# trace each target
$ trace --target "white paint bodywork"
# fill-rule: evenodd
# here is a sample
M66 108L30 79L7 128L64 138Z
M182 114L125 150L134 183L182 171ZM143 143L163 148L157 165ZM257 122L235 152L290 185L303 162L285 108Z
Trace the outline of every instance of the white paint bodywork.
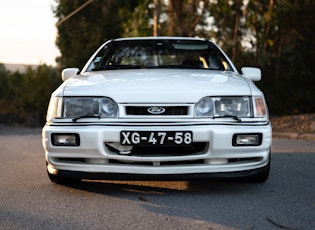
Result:
M69 79L66 83L66 87L56 94L63 94L63 96L106 96L111 98L118 103L128 103L132 102L143 103L149 102L160 103L184 103L195 103L205 96L216 96L227 95L227 91L232 96L253 95L251 94L261 95L261 93L254 84L250 84L248 80L238 74L231 72L227 72L203 70L192 70L156 69L152 70L143 69L139 70L122 70L102 71L87 73Z

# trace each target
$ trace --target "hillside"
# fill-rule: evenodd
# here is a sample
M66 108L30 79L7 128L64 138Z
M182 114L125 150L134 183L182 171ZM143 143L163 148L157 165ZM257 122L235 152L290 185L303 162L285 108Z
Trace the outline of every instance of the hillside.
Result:
M23 73L25 72L27 68L31 67L32 69L36 69L37 65L33 65L21 64L16 64L4 63L4 65L6 69L7 70L11 72L18 72Z

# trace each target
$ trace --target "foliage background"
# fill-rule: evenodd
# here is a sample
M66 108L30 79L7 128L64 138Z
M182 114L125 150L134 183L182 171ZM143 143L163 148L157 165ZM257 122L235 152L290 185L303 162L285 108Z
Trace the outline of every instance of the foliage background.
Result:
M54 67L43 64L34 69L30 67L27 69L25 73L15 72L10 72L6 70L3 64L0 64L0 125L5 124L9 125L16 124L23 124L29 126L38 126L44 124L45 120L45 116L47 109L51 93L60 85L61 81L58 70Z
M82 68L84 64L101 43L111 38L133 36L152 36L154 12L158 12L158 36L196 36L208 38L218 43L231 58L239 69L243 66L254 66L262 68L263 78L257 85L265 94L271 115L314 113L315 79L312 68L315 63L314 29L315 1L311 0L263 0L259 1L249 0L135 0L95 0L78 13L57 27L58 33L56 44L60 50L61 56L56 59L57 66L53 67L42 64L35 69L29 68L25 73L9 72L0 63L0 124L6 124L21 123L33 126L42 125L45 120L45 115L51 92L56 89L61 82L59 74L60 70L66 67L77 67ZM60 20L86 2L86 0L56 0L56 6L53 10L56 17Z

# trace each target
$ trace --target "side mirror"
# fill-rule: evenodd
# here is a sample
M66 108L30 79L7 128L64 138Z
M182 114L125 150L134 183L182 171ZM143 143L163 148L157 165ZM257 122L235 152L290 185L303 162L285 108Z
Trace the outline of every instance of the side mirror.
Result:
M77 75L78 74L80 70L77 68L65 68L67 69L63 69L61 75L63 81L69 80L68 79L73 77Z
M245 67L241 68L241 69L243 76L247 78L252 80L253 81L260 81L261 79L261 70L259 68L249 67Z

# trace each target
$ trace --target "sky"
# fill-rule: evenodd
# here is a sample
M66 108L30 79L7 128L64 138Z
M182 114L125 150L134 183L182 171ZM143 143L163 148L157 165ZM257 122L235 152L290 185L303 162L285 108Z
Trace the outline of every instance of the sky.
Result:
M54 0L8 0L0 2L0 63L21 64L40 64L55 65L55 58L60 55L59 50L56 46L55 42L57 31L55 24L57 21L52 12L52 6L56 4Z

